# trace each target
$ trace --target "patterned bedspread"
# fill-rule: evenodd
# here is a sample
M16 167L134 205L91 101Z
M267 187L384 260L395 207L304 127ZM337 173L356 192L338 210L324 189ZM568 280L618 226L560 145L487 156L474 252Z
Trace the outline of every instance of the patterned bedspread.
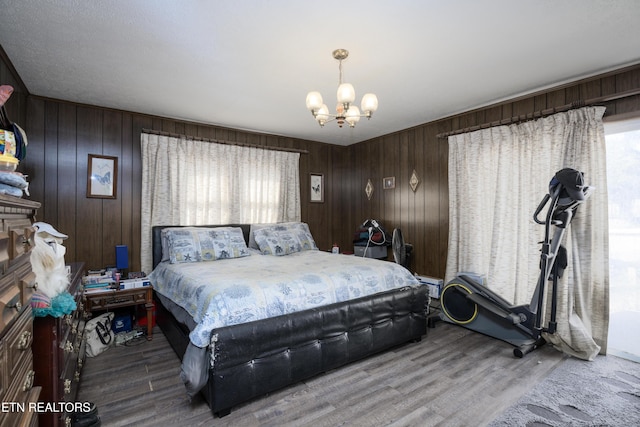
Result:
M216 328L267 318L361 297L397 288L420 284L409 271L395 263L353 256L337 255L310 249L285 256L260 255L257 251L246 257L205 262L174 264L162 261L150 275L155 291L169 298L185 309L194 319L197 325L190 335L191 343L201 348L209 345L211 331Z

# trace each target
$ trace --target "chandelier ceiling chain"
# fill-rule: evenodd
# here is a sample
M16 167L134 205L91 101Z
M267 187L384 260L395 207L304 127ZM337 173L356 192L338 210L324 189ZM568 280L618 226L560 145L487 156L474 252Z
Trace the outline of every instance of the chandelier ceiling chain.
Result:
M357 106L352 104L355 100L355 91L353 87L350 83L343 83L343 74L342 61L348 57L349 53L346 49L335 49L332 54L334 58L339 61L339 80L338 84L336 113L332 114L324 103L320 93L316 91L308 92L306 102L307 107L321 127L326 123L335 120L340 128L346 121L352 129L356 124L362 116L370 119L372 115L378 108L378 101L376 95L372 93L368 93L363 96L361 103L362 114Z

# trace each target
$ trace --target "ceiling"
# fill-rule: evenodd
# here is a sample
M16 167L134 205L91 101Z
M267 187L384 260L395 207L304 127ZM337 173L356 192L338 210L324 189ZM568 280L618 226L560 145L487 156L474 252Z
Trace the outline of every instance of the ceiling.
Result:
M317 2L290 0L253 1L231 0L120 0L98 1L74 0L0 0L0 42L31 94L82 103L178 119L342 145L348 145L486 105L640 62L640 0L451 0L362 0ZM364 119L354 128L338 128L335 122L320 128L304 105L307 91L320 90L328 107L333 108L338 80L338 63L330 53L340 47L351 53L343 63L344 80L354 85L358 103L365 91L377 94L381 106L370 121Z

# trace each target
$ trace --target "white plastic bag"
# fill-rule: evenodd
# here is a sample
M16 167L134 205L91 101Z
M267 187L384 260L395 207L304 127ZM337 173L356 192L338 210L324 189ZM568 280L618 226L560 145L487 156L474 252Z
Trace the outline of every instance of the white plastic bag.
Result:
M115 341L111 325L114 318L114 313L110 312L107 312L96 317L88 321L85 326L86 342L86 355L89 357L94 357L108 349Z

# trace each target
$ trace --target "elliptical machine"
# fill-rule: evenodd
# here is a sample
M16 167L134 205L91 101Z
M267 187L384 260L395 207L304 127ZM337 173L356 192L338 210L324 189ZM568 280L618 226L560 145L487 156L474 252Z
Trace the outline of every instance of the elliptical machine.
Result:
M584 174L574 169L566 168L557 172L550 182L549 191L540 202L533 216L536 223L545 225L545 235L542 244L540 260L540 275L530 305L513 305L472 278L467 275L458 275L445 286L441 295L441 319L507 342L515 346L514 355L520 358L545 343L542 332L553 334L556 330L557 287L558 281L567 265L567 253L561 242L567 227L575 215L577 209L590 195L593 188L584 184ZM543 321L542 316L546 281L552 281L550 321L546 327L542 326ZM543 222L537 217L549 202L546 218ZM556 229L552 238L551 234L551 226Z

